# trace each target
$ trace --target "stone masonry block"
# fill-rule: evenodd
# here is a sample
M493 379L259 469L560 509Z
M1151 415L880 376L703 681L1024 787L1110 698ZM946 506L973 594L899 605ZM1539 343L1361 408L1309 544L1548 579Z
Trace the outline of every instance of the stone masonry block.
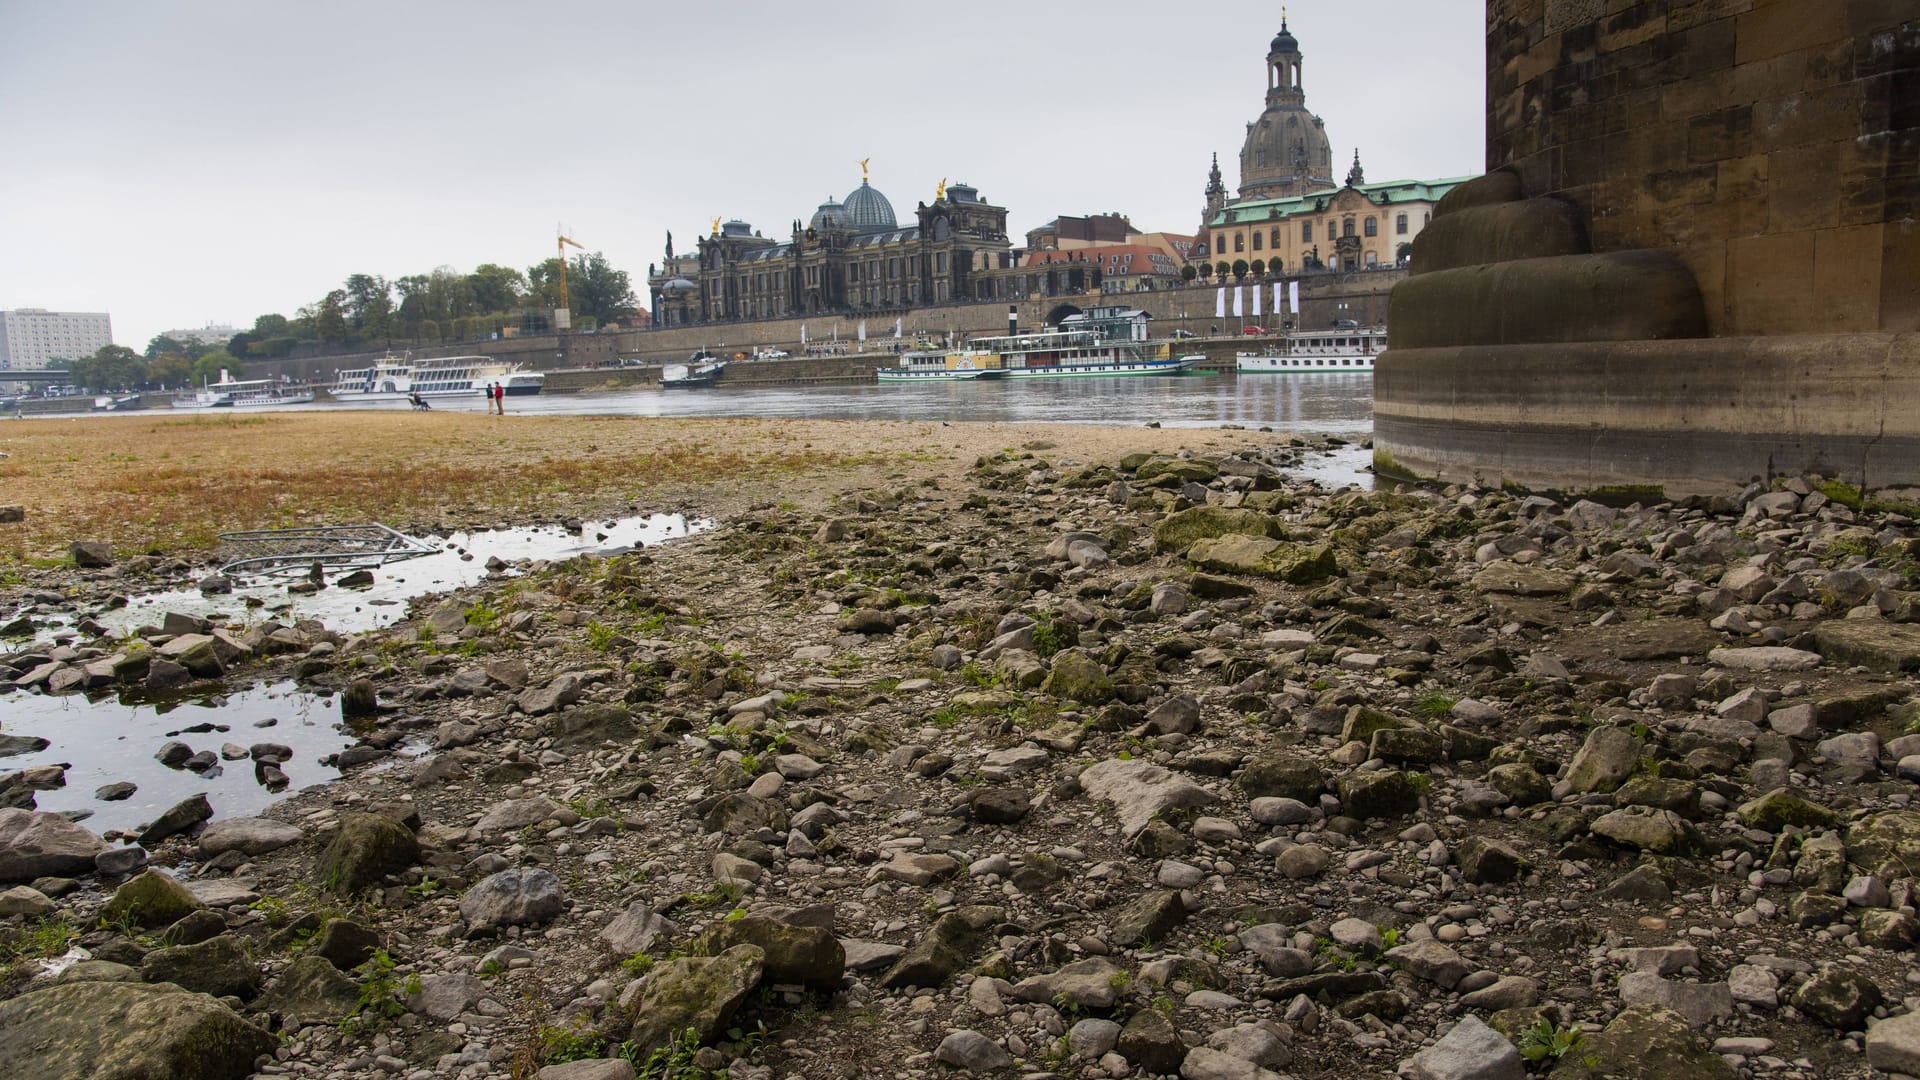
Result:
M1737 18L1738 46L1736 61L1743 64L1836 41L1847 34L1846 6L1833 0L1773 0L1741 15Z
M1814 290L1823 302L1816 314L1816 329L1839 332L1870 332L1878 329L1878 311L1881 292L1883 225L1876 224L1819 230L1814 236Z

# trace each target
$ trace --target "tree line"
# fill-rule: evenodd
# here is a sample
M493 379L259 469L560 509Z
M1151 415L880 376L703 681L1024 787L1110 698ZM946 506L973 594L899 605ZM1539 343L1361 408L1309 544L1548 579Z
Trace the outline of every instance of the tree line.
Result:
M225 348L240 358L284 357L299 349L313 355L484 338L507 330L536 332L548 329L547 310L559 305L560 259L545 259L524 271L487 262L464 274L450 266L392 279L365 273L352 274L339 286L289 316L276 313L259 315L251 328L235 335ZM601 252L576 255L566 266L574 330L592 330L602 323L631 319L637 302L627 273L611 266Z

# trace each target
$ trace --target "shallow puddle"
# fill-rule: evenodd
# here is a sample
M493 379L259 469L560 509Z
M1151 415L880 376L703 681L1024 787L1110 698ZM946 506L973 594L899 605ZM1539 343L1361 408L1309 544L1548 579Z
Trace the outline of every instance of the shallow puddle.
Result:
M50 742L46 749L0 759L0 772L60 763L68 764L64 786L35 792L39 811L92 811L84 824L94 832L135 828L196 793L205 793L218 819L254 815L292 791L339 778L339 770L318 762L356 742L353 734L341 725L338 699L304 692L290 682L278 682L231 694L214 694L157 702L122 695L90 699L79 695L47 696L16 693L0 697L5 735L42 737ZM257 776L255 762L246 756L230 761L221 752L227 743L243 751L263 742L291 748L291 756L277 766L290 781L283 791L271 791ZM161 764L155 756L170 739L222 759L203 773ZM137 786L131 798L105 802L94 794L101 786L125 781Z
M373 569L374 584L360 588L327 587L306 596L287 592L288 578L241 578L231 594L204 595L193 587L134 596L126 607L93 615L98 622L119 634L159 625L168 611L196 615L222 625L253 623L269 619L290 624L297 619L318 619L333 632L354 634L382 628L406 618L408 602L420 596L470 586L488 578L487 562L494 557L508 563L529 559L556 561L588 555L603 555L655 544L710 529L714 522L676 513L587 522L579 533L554 525L462 532L424 539L438 549L437 553ZM73 618L69 615L32 616L42 623L35 640L45 643L71 631Z

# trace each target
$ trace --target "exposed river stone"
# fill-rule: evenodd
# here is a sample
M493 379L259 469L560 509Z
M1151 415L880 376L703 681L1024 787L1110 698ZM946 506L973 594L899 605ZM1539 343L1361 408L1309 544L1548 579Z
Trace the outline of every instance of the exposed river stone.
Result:
M207 995L166 987L117 982L79 982L48 987L0 1003L0 1057L14 1080L237 1080L252 1073L255 1057L273 1052L278 1040Z
M60 815L12 808L0 809L0 883L27 882L46 876L85 874L93 868L95 857L108 849L108 845L96 834Z
M628 1037L641 1059L691 1027L698 1041L706 1044L723 1031L746 996L761 982L765 954L757 946L741 943L714 957L685 957L656 965L638 1002Z

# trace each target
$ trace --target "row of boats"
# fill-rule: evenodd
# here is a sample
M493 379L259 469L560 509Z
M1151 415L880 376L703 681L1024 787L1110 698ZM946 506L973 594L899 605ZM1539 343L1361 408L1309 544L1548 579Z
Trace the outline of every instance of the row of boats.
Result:
M416 403L453 398L471 398L498 384L509 397L540 394L546 377L540 372L523 369L518 363L479 356L421 359L386 357L365 368L342 370L325 389L335 401L357 403L410 401ZM310 403L317 397L313 386L285 379L234 380L224 368L219 379L173 399L173 408L249 408Z
M1179 341L1148 337L1146 312L1120 307L1097 308L1065 317L1059 325L1034 332L972 338L950 346L924 342L902 353L898 364L877 371L880 382L904 382L1175 375L1214 368L1204 354L1178 352ZM366 403L470 398L498 384L507 396L537 395L544 388L544 375L515 363L481 356L420 359L386 357L367 367L340 371L326 391L335 402ZM1384 327L1289 332L1265 349L1236 352L1234 369L1241 374L1371 373L1376 357L1387 347ZM246 408L309 403L317 397L313 386L284 379L233 380L223 369L218 380L174 398L174 408ZM691 389L716 385L724 372L725 360L702 351L685 364L663 368L663 389Z
M927 345L903 353L898 366L879 369L876 377L883 382L1176 375L1213 367L1213 362L1200 353L1178 354L1175 341L1147 337L1147 313L1113 306L1065 317L1058 326L1026 334L974 338L954 347ZM1291 333L1259 352L1236 352L1235 371L1242 374L1371 373L1375 357L1386 348L1384 328L1335 330Z

